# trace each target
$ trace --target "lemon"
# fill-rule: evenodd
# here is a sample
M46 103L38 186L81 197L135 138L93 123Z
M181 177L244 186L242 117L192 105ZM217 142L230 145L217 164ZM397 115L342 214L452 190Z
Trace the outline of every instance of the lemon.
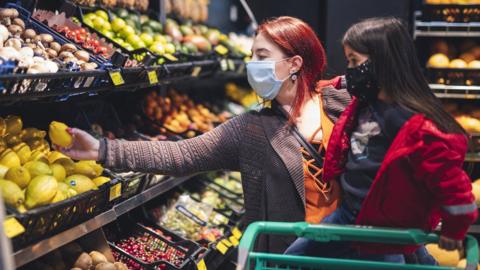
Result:
M48 163L47 155L39 150L33 150L30 159L30 161L39 161L44 163Z
M66 171L62 165L60 164L51 164L50 167L53 173L53 176L58 180L56 181L63 182L66 177Z
M31 156L31 150L29 146L25 143L21 143L16 145L11 149L16 152L20 159L22 165L23 164L24 164L30 160Z
M101 176L99 177L98 177L92 180L97 187L99 187L104 184L110 182L110 178L102 176Z
M23 125L22 119L18 116L8 115L5 120L6 124L6 133L10 135L16 135L20 133L22 129Z
M57 191L55 196L52 200L51 203L54 203L62 201L68 198L68 193L60 192L62 191Z
M8 172L9 168L3 165L0 165L0 179L4 179L7 172Z
M84 161L80 161L76 163L75 162L74 173L77 174L84 175L90 178L98 177L99 175L97 174L98 172L91 163L92 162Z
M28 161L24 166L29 172L32 178L32 179L38 176L43 175L52 175L53 173L51 168L46 163L39 161Z
M62 153L58 151L53 151L49 153L48 158L49 163L52 164L57 163L55 162L67 159L65 160L71 160L71 159Z
M27 211L26 207L22 204L23 205L19 205L17 208L17 210L19 213L23 213L27 212Z
M27 129L23 129L20 134L20 139L21 137L22 141L29 141L33 140L44 139L46 135L46 132L42 130L39 130L35 128L25 128Z
M5 176L5 179L9 180L15 183L22 189L26 188L30 182L31 178L29 171L25 168L18 166L17 167L13 167L9 169Z
M5 166L9 168L22 165L21 164L20 159L18 156L12 149L8 148L0 155L0 164Z
M47 175L42 175L36 177L32 179L26 190L26 195L25 206L29 209L39 206L49 204L54 198L57 192L58 184L56 180L53 176Z
M23 192L18 185L13 182L7 180L1 179L0 180L0 190L5 203L11 206L16 208L23 204L25 197Z
M65 124L60 122L52 121L50 125L49 126L49 135L50 139L53 143L62 147L67 147L71 146L73 139L71 135L69 134L67 130L68 126Z
M63 181L70 187L70 188L74 190L79 194L89 191L93 189L96 189L96 186L93 181L89 178L83 175L81 175L76 174L68 177Z

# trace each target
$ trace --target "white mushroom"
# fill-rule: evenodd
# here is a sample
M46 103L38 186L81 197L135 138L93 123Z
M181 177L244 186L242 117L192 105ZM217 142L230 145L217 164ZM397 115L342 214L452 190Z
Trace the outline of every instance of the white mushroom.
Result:
M22 47L22 43L23 43L21 39L17 38L10 38L5 42L4 46L8 47L12 47L16 49L16 50L20 50Z
M0 36L2 39L3 40L7 40L9 36L9 32L7 28L8 27L3 26L5 25L0 24Z
M16 60L20 58L20 54L15 48L11 47L2 47L4 48L0 48L0 57L1 57L7 60Z
M22 47L19 51L23 58L24 56L27 57L33 58L34 54L33 49L29 47Z

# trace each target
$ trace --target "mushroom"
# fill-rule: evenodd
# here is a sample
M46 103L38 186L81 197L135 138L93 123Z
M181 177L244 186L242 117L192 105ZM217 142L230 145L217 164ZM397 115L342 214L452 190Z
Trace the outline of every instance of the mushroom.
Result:
M45 51L47 54L49 59L56 58L58 55L57 51L54 50L50 48L49 48Z
M65 44L61 47L61 51L64 52L69 52L73 53L73 52L77 51L77 49L75 45L70 43L66 43L68 44Z
M18 16L18 11L17 11L14 9L2 8L4 9L0 9L0 20L1 20L3 24L7 25L7 26L11 24L12 19Z
M35 35L33 39L34 43L38 43L37 44L42 41L41 40L41 39L40 35L36 35L36 37Z
M54 39L52 35L48 34L40 34L40 39L43 44L49 44L49 43L54 41Z
M16 49L16 50L20 50L22 46L22 40L18 38L9 38L4 44L4 46L8 47L12 47Z
M95 70L97 68L97 64L96 63L88 62L90 63L86 63L81 66L81 69L84 70Z
M19 57L20 59L20 54L15 48L11 47L2 47L4 48L0 48L0 57L1 57L8 60L17 60Z
M70 52L66 51L62 51L59 55L60 60L61 59L70 58L75 58L75 56Z
M82 60L86 62L89 60L89 53L83 50L79 50L74 53L75 57L76 57L80 60Z
M23 34L22 36L26 41L29 40L33 39L36 35L36 32L32 29L26 29Z
M67 57L63 59L63 62L65 63L74 62L72 63L77 63L78 59L77 61L77 58L73 57Z
M47 60L47 61L44 62L44 65L48 68L49 72L54 73L56 73L59 69L58 65L55 62Z
M50 48L54 50L58 53L61 51L61 45L57 42L54 42L50 43Z
M12 35L16 36L21 34L23 30L23 28L17 25L13 24L12 24L8 26L8 30Z
M0 36L2 39L3 40L7 40L9 36L10 32L9 34L8 28L1 24L0 25Z
M28 57L32 58L34 56L34 52L32 48L28 47L24 47L19 50L19 51L22 56Z
M12 23L21 27L23 28L21 29L25 29L25 23L22 19L18 18L14 18L16 19L13 19Z
M35 57L36 56L45 56L45 51L42 49L38 47L33 49Z
M33 49L37 48L36 44L31 43L27 43L26 45L25 43L25 46Z

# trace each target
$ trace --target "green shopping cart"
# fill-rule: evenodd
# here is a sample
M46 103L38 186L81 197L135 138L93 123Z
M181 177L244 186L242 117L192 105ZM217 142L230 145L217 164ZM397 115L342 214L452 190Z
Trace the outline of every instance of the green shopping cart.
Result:
M359 226L319 225L312 225L304 222L294 223L270 222L255 222L249 226L244 233L239 246L238 269L249 270L318 270L333 269L337 270L356 269L370 269L378 270L382 269L405 270L445 270L460 269L453 267L430 266L424 265L401 264L356 260L298 256L254 252L253 248L257 236L262 233L275 234L288 234L324 242L335 241L350 241L398 244L414 244L437 243L439 239L438 235L431 233L429 234L417 229L410 229L406 230ZM465 243L467 265L466 270L476 270L479 257L478 243L474 237L467 235Z

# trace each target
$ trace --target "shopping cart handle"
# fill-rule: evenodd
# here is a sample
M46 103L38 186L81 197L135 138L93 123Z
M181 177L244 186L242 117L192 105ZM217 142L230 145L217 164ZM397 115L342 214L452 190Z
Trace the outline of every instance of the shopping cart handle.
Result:
M272 222L256 222L249 225L247 229L244 233L239 246L239 265L243 266L247 265L248 255L252 250L257 236L262 233L275 234L288 234L324 242L335 241L348 241L369 242L393 244L410 245L429 243L437 243L440 237L436 234L428 233L418 229L401 229L383 228L367 226L339 225L330 225L322 224L314 225L303 222L294 223ZM471 236L467 236L465 245L468 265L476 266L479 257L478 250L478 244L475 238Z

